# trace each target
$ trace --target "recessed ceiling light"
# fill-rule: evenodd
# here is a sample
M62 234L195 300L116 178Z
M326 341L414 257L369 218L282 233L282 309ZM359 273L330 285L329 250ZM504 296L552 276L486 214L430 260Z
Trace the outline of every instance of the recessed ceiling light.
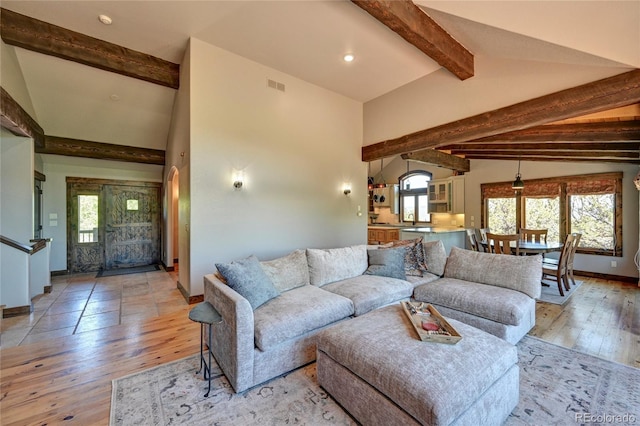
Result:
M109 16L102 14L98 16L98 18L100 22L106 25L110 25L112 24L112 20Z
M110 100L114 101L115 102L119 101L120 99L119 95L115 94L113 94L109 96Z
M355 58L356 57L352 54L345 54L343 58L345 62L352 62Z

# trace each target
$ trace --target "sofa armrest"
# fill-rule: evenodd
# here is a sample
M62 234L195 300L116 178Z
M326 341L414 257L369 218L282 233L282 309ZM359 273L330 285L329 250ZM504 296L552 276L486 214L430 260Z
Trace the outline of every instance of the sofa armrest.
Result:
M212 304L221 315L223 321L213 325L212 336L212 351L219 365L236 392L240 392L249 388L254 384L254 321L253 310L247 300L213 275L214 274L204 276L204 294L205 300Z

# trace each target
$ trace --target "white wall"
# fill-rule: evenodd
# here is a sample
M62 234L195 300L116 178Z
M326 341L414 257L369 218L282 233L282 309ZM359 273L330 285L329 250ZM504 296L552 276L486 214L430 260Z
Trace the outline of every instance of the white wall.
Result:
M362 120L362 104L192 38L191 43L191 80L190 215L191 295L203 294L203 275L213 272L215 262L225 262L254 254L263 259L279 256L297 248L314 247L331 247L366 243L366 165L361 162ZM234 191L232 180L233 170L244 170L245 184L241 191ZM286 84L285 93L267 87L267 78ZM341 192L344 181L352 183L352 194L348 197ZM362 210L362 216L357 215L358 204ZM181 172L180 198L183 193Z
M20 67L15 51L15 47L6 44L0 40L0 84L11 96L33 119L37 121L37 116L22 73Z
M165 195L164 201L165 209L170 208L171 204L169 185L173 185L168 180L173 173L172 168L176 169L178 173L178 185L177 192L179 196L177 211L166 211L165 232L165 237L163 252L163 260L166 266L173 266L174 253L178 252L179 264L178 278L180 284L188 294L191 294L190 285L190 236L188 229L190 218L190 193L189 189L190 175L189 163L191 158L190 149L191 130L190 125L190 100L191 93L190 73L191 51L190 40L181 63L180 78L180 87L175 97L173 112L165 155L164 187ZM175 213L177 216L177 227L173 227ZM179 247L174 247L175 243Z
M162 166L113 161L51 155L42 155L46 179L43 191L43 238L52 238L50 266L52 271L67 271L67 238L66 215L67 211L66 192L66 177L80 177L101 179L128 180L155 182L162 182ZM52 214L57 215L56 223L50 218Z
M475 76L462 82L446 70L442 70L426 76L366 103L364 107L364 144L368 145L478 114L579 85L629 71L623 68L588 67L564 64L554 64L531 61L531 62L475 56Z
M33 235L33 143L30 138L16 137L1 129L0 134L0 234L23 244L28 244ZM2 245L0 269L0 304L4 304L8 307L25 306L30 305L29 288L29 255L19 250Z

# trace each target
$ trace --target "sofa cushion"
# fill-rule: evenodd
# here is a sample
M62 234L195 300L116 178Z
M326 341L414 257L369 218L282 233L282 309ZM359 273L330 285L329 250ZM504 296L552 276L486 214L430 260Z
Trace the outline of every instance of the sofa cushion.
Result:
M453 278L507 288L519 291L535 299L540 298L542 271L542 259L541 255L526 256L499 255L495 254L478 252L453 247L446 263L444 277Z
M369 266L365 272L368 275L375 275L401 279L405 279L405 250L402 246L397 248L367 250Z
M329 284L322 288L326 290L345 297L353 301L354 307L354 313L356 316L361 315L383 306L411 297L413 290L413 285L407 281L398 279L373 275L362 275L356 277Z
M351 316L354 312L351 300L311 285L306 285L283 293L278 297L261 306L254 311L254 336L256 345L261 351L266 351L290 339L295 338L335 322Z
M260 262L263 269L274 285L280 292L286 291L309 284L309 273L306 254L306 250L296 250L287 255L273 260Z
M367 245L357 245L348 247L328 249L307 249L307 258L311 285L319 286L360 275L368 268Z
M426 267L429 272L438 276L442 276L444 274L447 257L446 251L443 242L440 240L434 241L422 242L422 249L423 249Z
M414 286L414 288L420 285L429 283L437 280L440 278L439 276L429 272L425 272L422 277L412 276L407 276L406 279L409 282Z
M247 258L234 261L227 263L215 263L216 267L227 283L231 288L248 300L251 306L254 310L266 302L276 297L280 294L262 268L257 258L253 255Z
M418 286L414 289L414 296L416 300L443 306L504 324L517 326L528 318L531 298L521 292L497 286L472 282L451 278L442 278L434 282Z

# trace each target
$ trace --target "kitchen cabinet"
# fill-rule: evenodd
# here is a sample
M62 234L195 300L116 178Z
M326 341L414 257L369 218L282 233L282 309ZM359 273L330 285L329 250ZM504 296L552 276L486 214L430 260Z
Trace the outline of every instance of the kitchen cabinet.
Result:
M439 213L464 214L464 176L455 176L450 178L430 181L428 196L429 197L428 206L429 213Z
M451 192L450 194L452 202L451 211L452 214L465 214L465 183L464 176L453 176L451 179Z
M384 244L388 242L399 240L400 234L400 229L396 228L368 227L368 244Z

